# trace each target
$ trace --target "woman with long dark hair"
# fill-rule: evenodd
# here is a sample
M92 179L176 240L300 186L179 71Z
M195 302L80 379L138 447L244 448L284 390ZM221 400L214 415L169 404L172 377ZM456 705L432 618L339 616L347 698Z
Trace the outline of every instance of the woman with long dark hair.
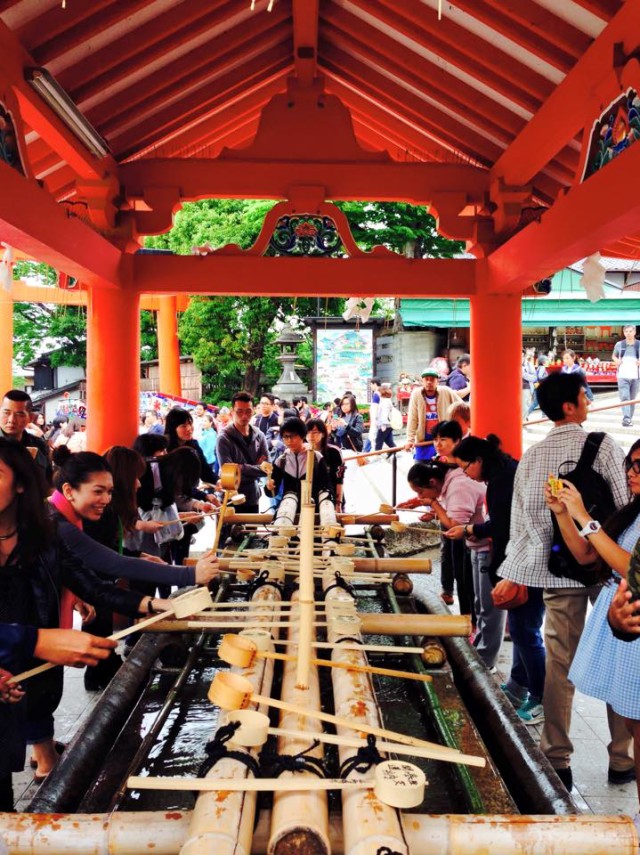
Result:
M314 451L320 452L328 469L333 501L337 508L342 507L343 503L344 463L340 449L333 445L329 444L329 436L326 421L320 418L312 418L306 423L307 431L307 439Z
M0 600L0 623L14 623L41 628L70 627L74 600L80 600L98 607L108 608L133 617L164 606L164 601L155 601L136 592L121 590L111 583L101 581L67 549L63 540L58 539L56 520L49 517L45 500L48 491L40 473L25 447L0 437L0 578L2 582L2 596ZM43 779L57 761L58 754L53 739L53 714L59 703L62 691L62 672L56 668L30 679L25 685L26 693L24 718L26 740L32 744L37 779Z
M168 441L168 452L181 447L190 447L196 454L200 462L202 480L207 484L215 485L217 478L213 469L206 459L198 441L193 438L194 425L192 416L188 411L176 406L168 412L165 421L165 435ZM211 493L206 496L208 501L217 501ZM196 498L206 498L204 493Z
M358 410L355 397L353 395L347 394L342 397L340 404L341 415L334 422L336 436L341 448L357 452L362 451L363 445L363 431L364 427L363 418Z
M455 526L445 532L445 537L455 540L466 539L470 549L477 628L474 644L479 655L489 668L494 668L504 634L506 611L494 608L491 592L498 579L497 569L504 559L509 536L513 483L518 462L499 449L500 441L495 435L489 435L486 440L472 435L460 441L453 452L455 461L465 475L473 481L486 484L486 503L488 516L484 521ZM517 626L512 632L515 647L519 634ZM486 548L473 548L479 542L485 542Z
M141 552L142 537L144 533L154 534L162 525L154 520L142 521L139 516L136 496L140 481L146 469L146 462L138 453L124 446L113 446L104 456L113 477L113 491L111 501L106 507L99 520L83 519L83 529L91 538L122 555L155 560L159 559ZM106 661L91 669L86 669L84 679L85 688L90 691L102 689L109 683L123 662L114 652ZM113 614L111 609L105 610L98 608L94 620L90 623L92 633L105 638L113 632ZM151 596L155 595L156 583L138 580L134 586L142 593ZM168 597L171 587L165 585L161 597Z
M566 545L579 563L585 565L593 564L600 581L604 583L584 628L569 673L569 680L583 693L604 701L623 718L634 742L635 774L640 800L640 645L638 641L624 642L613 636L606 616L621 578L626 578L632 553L640 537L640 440L636 440L625 459L628 484L632 495L631 501L612 515L602 526L592 519L576 487L566 480L555 498L548 485L544 488L547 505L554 514ZM609 768L610 783L625 783L633 779L628 773ZM640 816L634 822L640 825Z

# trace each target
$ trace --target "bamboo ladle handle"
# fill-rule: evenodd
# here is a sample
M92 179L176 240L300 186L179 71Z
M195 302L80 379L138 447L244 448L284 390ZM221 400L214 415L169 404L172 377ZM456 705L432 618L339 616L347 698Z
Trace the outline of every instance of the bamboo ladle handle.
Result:
M293 654L279 653L267 650L260 650L256 644L247 636L243 637L227 633L223 638L218 651L219 657L230 664L248 668L256 657L260 658L283 661L297 662L299 657ZM335 668L360 673L365 673L424 682L429 682L433 679L430 675L366 665L354 664L311 658L310 663L316 666Z
M254 694L251 682L240 675L230 672L217 672L208 693L211 702L226 710L246 708L250 703L261 704L305 717L312 718L349 729L409 745L440 749L446 757L462 753L456 749L443 747L431 742L402 734L362 722L302 707L258 694Z
M284 792L334 790L372 789L378 800L392 807L401 808L417 807L423 800L426 783L426 776L420 768L405 761L387 760L377 765L372 779L364 781L347 781L343 779L326 779L311 777L276 778L272 779L258 778L231 779L197 778L193 779L131 776L127 781L127 786L133 789L164 789L181 790L194 789L202 791L245 792L279 791Z
M186 617L213 604L208 588L199 588L174 598L172 608L151 616L131 626L112 634L108 638L112 640L119 640L159 622L173 616ZM58 666L54 663L46 663L11 677L8 684L16 684Z

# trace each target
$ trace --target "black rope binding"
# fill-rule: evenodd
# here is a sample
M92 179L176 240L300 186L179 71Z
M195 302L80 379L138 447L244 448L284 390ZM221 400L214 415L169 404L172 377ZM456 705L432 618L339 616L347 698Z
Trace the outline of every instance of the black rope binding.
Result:
M348 758L341 764L340 771L340 777L344 779L348 778L349 774L354 771L361 773L366 773L374 766L382 762L384 758L380 754L376 745L376 736L369 734L366 741L366 745L361 746L353 756Z
M255 777L261 777L260 767L257 759L248 752L229 750L226 745L233 737L236 731L240 726L240 722L235 721L219 728L214 738L207 743L205 747L206 758L203 762L197 774L197 778L204 778L219 760L226 758L234 759L244 764Z
M354 597L355 591L352 585L347 582L340 571L336 570L334 574L335 578L335 582L330 585L324 590L324 596L326 601L326 596L332 589L337 588L344 590Z
M376 855L402 855L402 853L392 849L387 846L381 846L376 851Z
M321 778L327 777L322 759L307 756L308 752L312 751L320 744L320 740L313 740L312 744L307 748L294 755L274 753L263 750L260 754L260 759L263 769L268 769L270 773L269 777L279 777L284 771L296 772L309 771Z
M252 580L248 584L246 592L246 600L250 600L253 595L257 590L266 585L270 585L280 591L281 587L280 583L274 580L269 579L269 570L263 570Z

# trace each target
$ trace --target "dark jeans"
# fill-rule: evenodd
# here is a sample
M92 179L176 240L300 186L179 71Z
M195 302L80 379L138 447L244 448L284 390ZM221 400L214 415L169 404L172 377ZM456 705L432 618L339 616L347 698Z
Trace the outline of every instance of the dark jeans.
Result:
M510 680L519 686L528 689L533 700L540 701L543 695L545 676L545 650L541 632L541 628L545 612L542 589L528 587L528 601L518 608L510 609L508 614L510 635L513 643L513 656Z
M453 594L455 582L461 614L470 614L475 624L475 617L473 603L474 596L473 585L473 576L470 558L464 540L453 540L443 539L441 550L441 584L443 592Z
M380 452L385 444L390 448L394 447L393 436L393 431L390 426L384 429L378 429L376 436L375 446L375 450Z

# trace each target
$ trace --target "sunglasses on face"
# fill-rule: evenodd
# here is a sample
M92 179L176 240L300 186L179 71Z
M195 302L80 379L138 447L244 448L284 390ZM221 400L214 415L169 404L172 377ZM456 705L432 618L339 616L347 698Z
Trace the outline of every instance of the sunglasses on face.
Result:
M640 458L635 460L631 460L626 462L625 467L627 472L632 471L637 475L640 475Z

